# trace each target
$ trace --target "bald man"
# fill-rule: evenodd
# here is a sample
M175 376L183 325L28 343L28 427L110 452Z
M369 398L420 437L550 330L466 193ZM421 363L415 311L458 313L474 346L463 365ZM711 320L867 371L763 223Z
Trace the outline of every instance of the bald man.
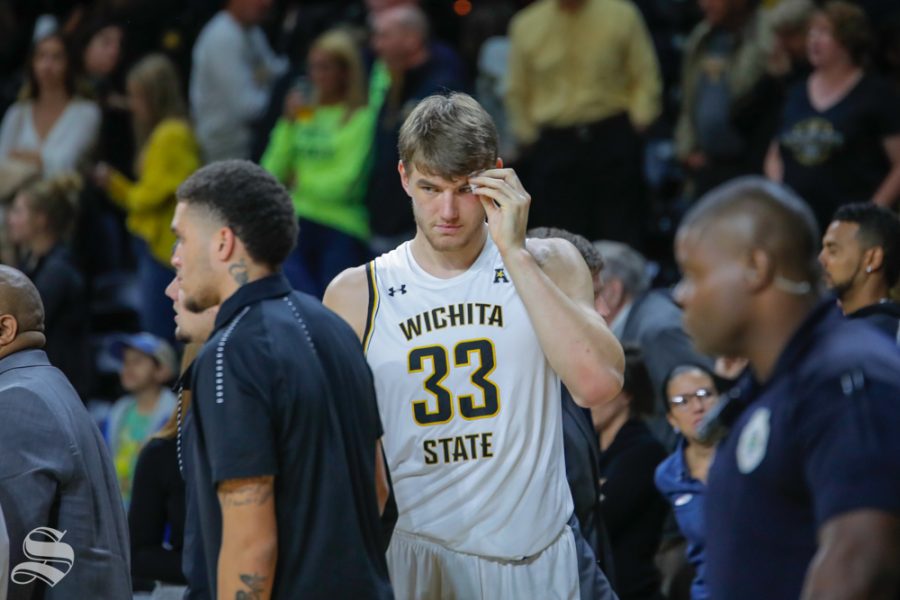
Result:
M815 219L807 204L779 185L757 177L740 178L709 193L684 219L676 237L676 256L683 273L675 295L684 308L684 325L704 354L748 357L751 368L729 395L732 406L743 409L728 423L730 430L719 444L708 477L707 515L708 581L712 598L749 599L896 598L900 587L900 454L900 356L889 339L859 323L844 319L831 298L822 298L818 288L817 244L819 237Z
M0 500L10 542L8 600L96 598L130 598L129 549L125 516L111 459L101 436L74 389L59 370L51 366L42 348L45 341L43 307L36 288L20 271L0 265Z

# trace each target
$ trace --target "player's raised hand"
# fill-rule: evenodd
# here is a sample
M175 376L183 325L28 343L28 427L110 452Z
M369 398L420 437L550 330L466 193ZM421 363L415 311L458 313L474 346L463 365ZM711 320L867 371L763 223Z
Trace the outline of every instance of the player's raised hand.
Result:
M525 190L514 170L507 168L485 170L468 179L473 189L473 193L477 194L486 211L490 234L501 253L518 248L524 248L531 197Z

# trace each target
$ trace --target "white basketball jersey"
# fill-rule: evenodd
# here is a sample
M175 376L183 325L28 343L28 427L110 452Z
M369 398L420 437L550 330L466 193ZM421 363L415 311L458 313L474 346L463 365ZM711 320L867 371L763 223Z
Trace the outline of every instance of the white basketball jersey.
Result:
M384 430L383 445L391 474L399 513L397 528L432 539L455 551L513 560L536 554L549 545L565 525L574 509L565 476L561 416L560 381L543 354L529 318L491 238L469 271L450 279L440 279L425 272L413 259L409 242L368 264L370 305L363 344L373 373Z

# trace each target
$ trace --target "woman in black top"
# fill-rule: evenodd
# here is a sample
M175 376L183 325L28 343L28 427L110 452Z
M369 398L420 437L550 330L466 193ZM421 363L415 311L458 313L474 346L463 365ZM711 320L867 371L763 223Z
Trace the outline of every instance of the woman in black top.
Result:
M600 437L601 454L600 463L602 512L612 549L617 594L623 600L661 600L660 588L661 576L654 563L655 556L660 544L663 524L668 510L667 504L654 485L655 468L666 456L666 451L644 423L640 416L652 413L654 394L649 377L637 349L627 348L623 391L611 402L591 409L594 425Z
M815 13L810 26L807 45L809 61L814 70L808 79L797 84L789 91L779 131L770 148L766 163L766 174L772 179L785 182L810 204L824 230L837 206L851 202L872 201L890 208L900 195L900 99L889 85L863 70L870 30L864 12L858 7L844 1L832 1Z
M187 379L185 374L176 386L179 401L175 411L166 424L141 451L135 467L131 501L127 512L131 541L132 574L137 590L155 586L152 598L162 600L181 598L187 583L182 570L182 556L185 516L185 483L179 466L178 445L179 428L190 404L190 392L181 385ZM196 352L196 346L188 346L182 364L189 364Z
M44 180L26 187L16 195L8 214L9 239L17 246L21 257L18 266L34 283L41 297L45 315L46 352L51 363L63 372L83 399L89 391L91 367L91 355L89 349L89 309L84 279L66 243L77 212L82 181L76 173L63 173L51 179Z

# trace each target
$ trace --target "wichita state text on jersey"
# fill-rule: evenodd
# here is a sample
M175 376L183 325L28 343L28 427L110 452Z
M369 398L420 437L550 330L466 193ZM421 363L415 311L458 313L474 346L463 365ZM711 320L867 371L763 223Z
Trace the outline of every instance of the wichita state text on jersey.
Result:
M429 332L447 327L459 327L467 325L488 325L503 327L503 314L501 306L484 303L474 303L470 302L436 307L425 311L400 323L399 326L405 338L410 340L424 332Z
M368 264L370 306L364 342L374 376L385 434L383 440L399 510L398 529L438 540L454 550L499 558L516 559L535 554L551 543L564 526L572 511L563 462L559 380L544 356L523 305L491 239L469 271L451 279L439 279L422 270L414 261L408 243Z

